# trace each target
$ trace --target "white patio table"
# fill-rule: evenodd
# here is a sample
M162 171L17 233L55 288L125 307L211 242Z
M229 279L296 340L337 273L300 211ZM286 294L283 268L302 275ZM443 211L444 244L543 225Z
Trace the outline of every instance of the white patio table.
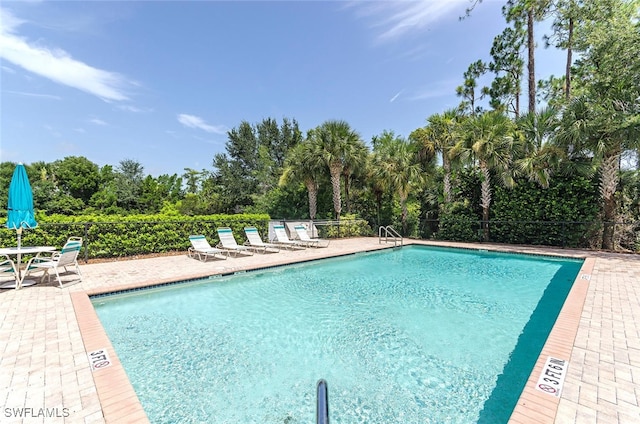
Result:
M0 254L5 254L10 256L14 255L21 258L25 255L34 254L38 255L44 252L52 252L58 250L52 246L21 246L20 248L16 247L0 248ZM3 289L14 288L18 289L23 286L30 286L36 284L36 281L32 280L25 280L20 284L21 275L20 263L16 263L18 274L16 282L8 282L0 286Z

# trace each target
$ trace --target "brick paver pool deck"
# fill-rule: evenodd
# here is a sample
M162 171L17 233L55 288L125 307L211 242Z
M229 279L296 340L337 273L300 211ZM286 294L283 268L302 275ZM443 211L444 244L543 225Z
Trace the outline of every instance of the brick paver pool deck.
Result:
M0 298L0 423L143 423L148 421L89 300L89 295L200 277L385 248L390 245L379 245L377 237L333 240L328 248L300 250L200 262L185 255L81 265L83 283L70 284L76 277L72 273L62 279L70 283L61 290L54 280L18 290L1 290ZM510 423L640 424L640 256L554 248L410 241L422 244L587 258L511 418ZM561 397L557 398L534 388L548 355L568 360L569 364ZM87 354L106 347L112 366L92 371Z

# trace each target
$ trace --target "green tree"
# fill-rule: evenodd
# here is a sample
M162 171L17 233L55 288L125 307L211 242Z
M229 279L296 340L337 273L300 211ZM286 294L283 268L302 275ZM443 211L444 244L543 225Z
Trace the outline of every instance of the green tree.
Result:
M534 24L544 19L546 17L553 0L508 0L506 4L503 8L503 13L508 22L526 22L527 40L527 63L528 85L528 113L535 113L537 79L535 77L535 47Z
M475 103L484 97L485 89L477 90L478 79L487 72L487 66L483 61L479 60L472 63L464 73L464 80L463 85L456 87L456 94L463 99L459 107L463 111L468 111L471 116L481 112L482 108Z
M619 181L621 155L625 150L640 148L640 60L640 33L638 1L608 0L597 3L600 8L599 20L590 22L581 42L587 47L576 65L576 96L565 108L557 141L567 149L576 151L589 150L600 170L600 191L603 203L604 224L602 246L606 249L614 249L613 223L616 219L616 193Z
M493 109L509 113L513 113L516 119L520 114L521 79L523 70L524 63L522 57L522 51L524 47L526 34L520 21L515 21L512 27L508 27L499 35L494 38L493 45L490 52L492 59L488 66L489 70L496 74L496 78L493 81L488 91L491 99L490 104Z
M100 178L100 188L91 198L89 204L92 207L106 214L113 214L122 213L122 209L118 205L117 189L115 181L116 175L111 165L105 165L99 170Z
M264 196L270 190L276 187L284 164L284 157L289 148L302 140L302 135L295 120L291 121L284 119L283 123L279 128L276 121L270 118L264 120L256 125L244 121L237 127L228 132L228 139L226 145L226 153L216 154L213 161L216 182L225 212L240 212L247 207L253 205L259 196Z
M335 218L339 220L342 209L341 194L341 178L346 166L353 167L356 162L360 161L364 162L367 157L361 155L363 143L358 133L353 130L346 121L336 120L329 120L309 132L308 138L319 147L319 154L329 170L332 187Z
M512 150L514 146L514 136L515 128L513 123L504 115L495 111L490 111L464 121L463 140L456 145L452 151L452 156L477 166L481 173L481 196L480 203L483 213L484 240L489 241L489 232L488 225L490 208L492 197L491 180L493 175L497 176L502 183L508 186L514 185L511 173L512 157Z
M185 173L183 175L184 181L185 179L186 191L188 193L192 193L194 194L198 192L198 188L200 183L200 180L204 172L197 171L191 168L184 168Z
M182 197L181 180L176 174L171 175L163 174L156 178L152 177L151 175L147 175L142 182L139 202L139 207L146 213L159 213L166 204L175 204Z
M442 160L442 165L444 170L443 185L444 202L447 203L451 202L451 176L452 168L451 151L456 144L460 141L460 123L462 119L457 109L450 109L441 114L434 114L427 118L427 125L412 132L409 138L420 143L425 157L429 158L439 154Z
M553 46L557 48L566 49L566 56L564 82L563 90L566 101L570 100L571 94L571 82L572 74L571 70L573 62L573 53L575 46L575 37L574 35L576 27L580 25L583 14L583 9L584 5L582 0L555 0L555 6L553 11L552 34L544 37L546 46Z
M553 173L558 171L565 156L564 150L551 142L557 131L559 124L559 117L558 112L555 108L547 107L533 113L527 113L519 118L516 123L522 137L522 144L519 150L520 156L515 162L515 167L519 174L538 184L545 189L549 186Z
M49 169L53 176L54 181L56 185L63 193L80 200L84 203L88 203L92 195L98 191L100 179L99 168L96 164L83 157L70 156L52 163Z
M385 137L374 152L376 159L377 171L387 187L394 191L398 196L402 210L401 215L403 234L407 235L407 220L408 214L407 201L412 189L421 181L422 177L421 168L417 158L418 144L408 142L400 137Z
M0 205L2 205L0 209L6 214L8 198L8 190L12 177L15 168L17 164L14 162L0 162ZM30 173L27 166L27 173ZM35 198L34 200L34 207L35 205Z
M125 159L120 161L115 173L113 182L117 199L117 205L127 211L132 212L138 212L140 205L139 201L142 190L143 181L145 177L144 168L140 162L132 159Z
M294 182L299 183L303 183L307 190L308 196L309 216L311 220L315 220L317 212L318 184L319 177L325 169L325 165L319 150L319 146L311 140L306 140L290 149L285 162L285 167L278 185L283 186Z

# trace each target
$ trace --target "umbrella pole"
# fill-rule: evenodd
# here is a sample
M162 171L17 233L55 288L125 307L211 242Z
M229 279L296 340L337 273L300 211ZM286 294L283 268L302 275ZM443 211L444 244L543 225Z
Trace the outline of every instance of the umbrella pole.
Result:
M18 281L16 283L16 288L19 288L19 286L21 282L21 250L20 252L21 246L21 241L22 227L21 227L17 229L17 246L18 250L17 259L18 277Z

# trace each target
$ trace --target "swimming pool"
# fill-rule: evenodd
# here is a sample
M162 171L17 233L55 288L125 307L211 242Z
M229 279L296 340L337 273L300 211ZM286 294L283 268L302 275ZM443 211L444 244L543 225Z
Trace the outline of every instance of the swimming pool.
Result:
M328 380L332 423L423 422L495 423L506 422L583 261L424 247L406 247L398 250L379 252L212 279L206 282L93 299L95 307L151 422L282 423L313 422L315 409L315 383L320 377Z

